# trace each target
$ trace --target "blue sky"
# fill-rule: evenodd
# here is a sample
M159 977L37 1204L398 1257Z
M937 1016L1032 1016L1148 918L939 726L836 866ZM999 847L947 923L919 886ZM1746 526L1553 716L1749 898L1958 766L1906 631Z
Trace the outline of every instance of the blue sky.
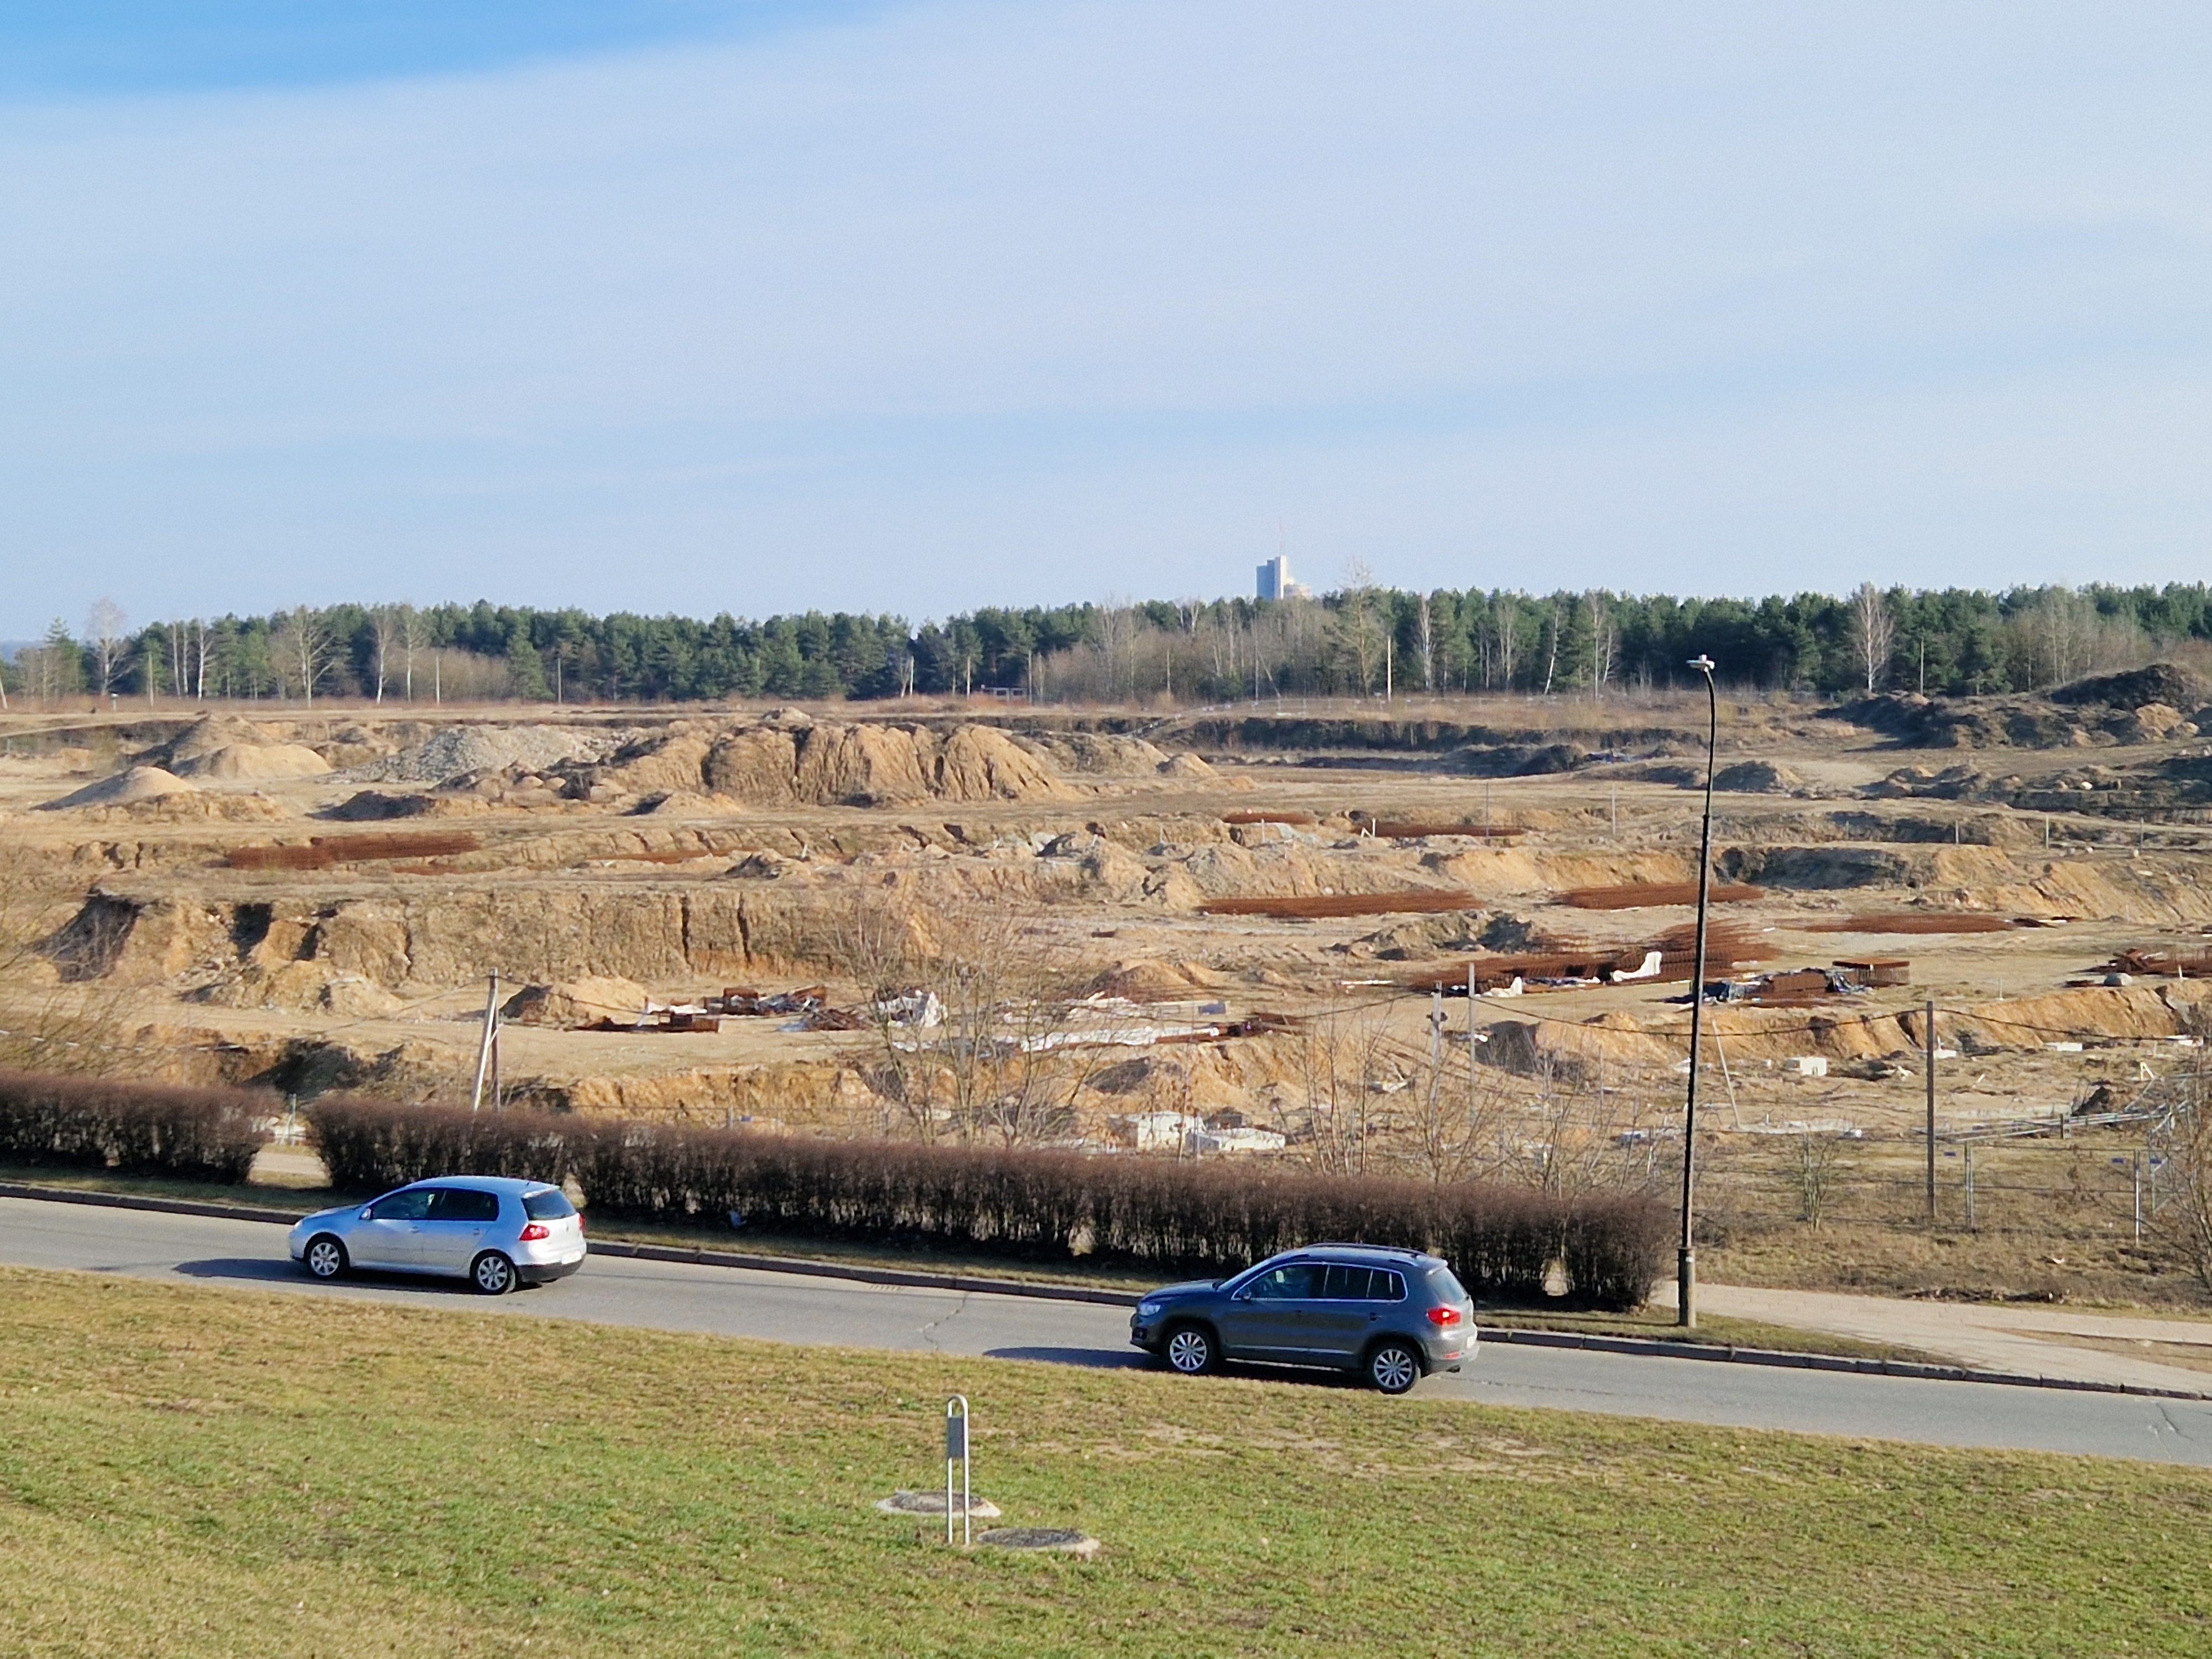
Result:
M1324 586L1356 558L1395 583L1753 592L1856 585L2204 579L2212 501L2212 12L2176 5L1706 4L880 3L21 5L0 17L0 635L21 637L108 592L138 619L351 599L494 599L694 612L881 607L921 617L983 603L1237 592L1277 547Z

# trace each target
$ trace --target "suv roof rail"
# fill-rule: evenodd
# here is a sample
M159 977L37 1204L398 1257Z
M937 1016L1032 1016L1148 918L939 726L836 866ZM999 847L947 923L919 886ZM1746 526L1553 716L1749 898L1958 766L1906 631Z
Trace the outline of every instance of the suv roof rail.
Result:
M1435 1259L1427 1252L1407 1247L1380 1245L1346 1241L1320 1241L1297 1248L1301 1251L1333 1249L1337 1250L1359 1250L1419 1260Z

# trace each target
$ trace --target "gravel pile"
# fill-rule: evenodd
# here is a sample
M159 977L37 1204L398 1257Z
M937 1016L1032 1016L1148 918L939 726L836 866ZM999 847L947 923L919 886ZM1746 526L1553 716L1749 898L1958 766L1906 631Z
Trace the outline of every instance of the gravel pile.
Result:
M515 766L535 772L571 760L590 763L602 760L621 744L620 734L553 726L531 725L509 726L456 726L442 729L423 742L392 757L351 769L339 776L347 781L438 783L465 774Z

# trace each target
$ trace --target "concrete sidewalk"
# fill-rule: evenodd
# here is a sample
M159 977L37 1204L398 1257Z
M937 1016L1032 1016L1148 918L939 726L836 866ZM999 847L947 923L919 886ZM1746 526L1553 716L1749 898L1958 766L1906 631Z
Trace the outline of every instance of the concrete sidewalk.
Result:
M2071 1339L2185 1345L2212 1363L2212 1320L2124 1316L2041 1305L1984 1304L1905 1299L1840 1293L1700 1284L1699 1309L1711 1314L1907 1347L1960 1364L2006 1372L2112 1384L2212 1393L2212 1369L2198 1370L2086 1346ZM1676 1288L1669 1279L1655 1289L1654 1305L1674 1307Z

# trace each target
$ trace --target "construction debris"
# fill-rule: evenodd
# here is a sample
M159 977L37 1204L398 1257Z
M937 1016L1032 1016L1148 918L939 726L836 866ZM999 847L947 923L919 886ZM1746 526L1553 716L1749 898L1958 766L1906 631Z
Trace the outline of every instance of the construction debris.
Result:
M1833 966L1857 984L1869 988L1885 988L1908 986L1911 982L1911 963L1908 958L1864 958L1855 960L1838 960Z
M1695 930L1693 925L1668 930L1648 944L1624 946L1545 939L1530 950L1426 966L1393 981L1416 990L1439 991L1447 995L1486 994L1518 994L1522 990L1581 988L1634 981L1686 981L1694 969ZM1758 949L1751 936L1736 926L1708 924L1706 963L1709 975L1758 958Z

